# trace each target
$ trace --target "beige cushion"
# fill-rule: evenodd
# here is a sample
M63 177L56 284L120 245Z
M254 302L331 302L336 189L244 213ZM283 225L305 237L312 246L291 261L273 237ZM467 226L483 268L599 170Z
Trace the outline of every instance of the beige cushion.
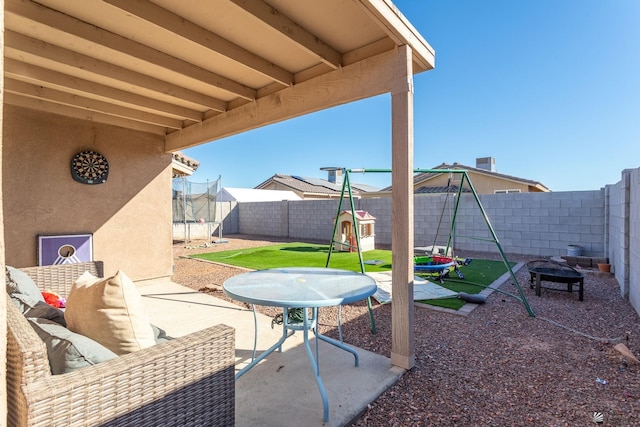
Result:
M119 271L113 276L105 279L97 278L87 271L74 283L68 297L65 318L68 328L72 331L90 338L119 355L133 352L155 345L154 332L145 313L140 294L131 280L123 272Z

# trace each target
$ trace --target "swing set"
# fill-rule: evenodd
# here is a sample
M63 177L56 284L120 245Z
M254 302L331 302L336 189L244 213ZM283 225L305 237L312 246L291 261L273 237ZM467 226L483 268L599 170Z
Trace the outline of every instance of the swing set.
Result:
M330 246L325 267L329 267L332 252L335 244L340 244L358 252L361 273L365 275L365 266L362 254L359 229L356 225L356 213L350 180L350 173L390 173L392 169L343 169L343 184ZM518 295L499 289L493 290L514 298L524 305L530 317L536 317L528 302L503 250L466 170L450 169L414 169L414 173L425 173L444 174L444 173L461 175L460 185L458 189L452 216L449 235L445 251L446 255L452 249L456 218L459 207L464 186L467 184L474 198L491 235L490 239L466 236L465 238L490 241L495 244L517 290ZM346 194L350 204L350 209L354 226L353 231L355 239L346 242L336 240L336 234L339 224L342 205L345 199ZM437 269L442 270L453 266L452 258L447 256L441 257L433 256L434 261L433 265L436 265L438 261L442 263L451 263L445 267L441 265L433 268L428 267L424 270ZM370 296L367 301L372 332L376 333L375 321ZM474 283L472 284L486 288L488 285ZM440 222L443 220L441 215ZM422 260L426 264L426 260Z

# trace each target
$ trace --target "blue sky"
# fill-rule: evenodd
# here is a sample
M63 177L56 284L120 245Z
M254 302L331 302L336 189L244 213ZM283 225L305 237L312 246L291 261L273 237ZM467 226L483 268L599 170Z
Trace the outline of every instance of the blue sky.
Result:
M546 0L524 1L500 0L395 0L395 4L436 51L436 69L414 76L415 130L414 163L416 168L430 168L443 163L459 163L473 167L477 157L494 157L497 172L537 181L555 191L592 190L618 182L623 169L640 167L640 0ZM189 181L202 182L222 177L223 186L253 188L276 173L326 179L321 167L332 166L351 168L391 168L391 108L389 95L383 95L276 124L185 150L185 154L200 161L202 165ZM352 181L381 186L392 184L388 174L353 175Z

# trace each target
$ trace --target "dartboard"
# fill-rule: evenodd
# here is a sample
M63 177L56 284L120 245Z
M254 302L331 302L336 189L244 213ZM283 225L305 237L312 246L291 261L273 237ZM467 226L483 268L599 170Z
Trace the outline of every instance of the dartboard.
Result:
M107 159L104 156L97 152L88 150L77 153L72 159L71 166L72 177L77 181L86 184L100 184L106 182L108 177L109 167Z

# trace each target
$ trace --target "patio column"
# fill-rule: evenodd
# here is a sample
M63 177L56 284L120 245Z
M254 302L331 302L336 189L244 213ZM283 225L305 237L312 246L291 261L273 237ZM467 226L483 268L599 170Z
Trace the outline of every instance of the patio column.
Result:
M392 290L393 294L392 311L392 341L391 364L407 369L413 368L415 361L413 285L413 252L414 240L413 205L413 92L412 49L406 45L398 48L398 62L394 74L397 78L391 87L392 103L392 267Z

